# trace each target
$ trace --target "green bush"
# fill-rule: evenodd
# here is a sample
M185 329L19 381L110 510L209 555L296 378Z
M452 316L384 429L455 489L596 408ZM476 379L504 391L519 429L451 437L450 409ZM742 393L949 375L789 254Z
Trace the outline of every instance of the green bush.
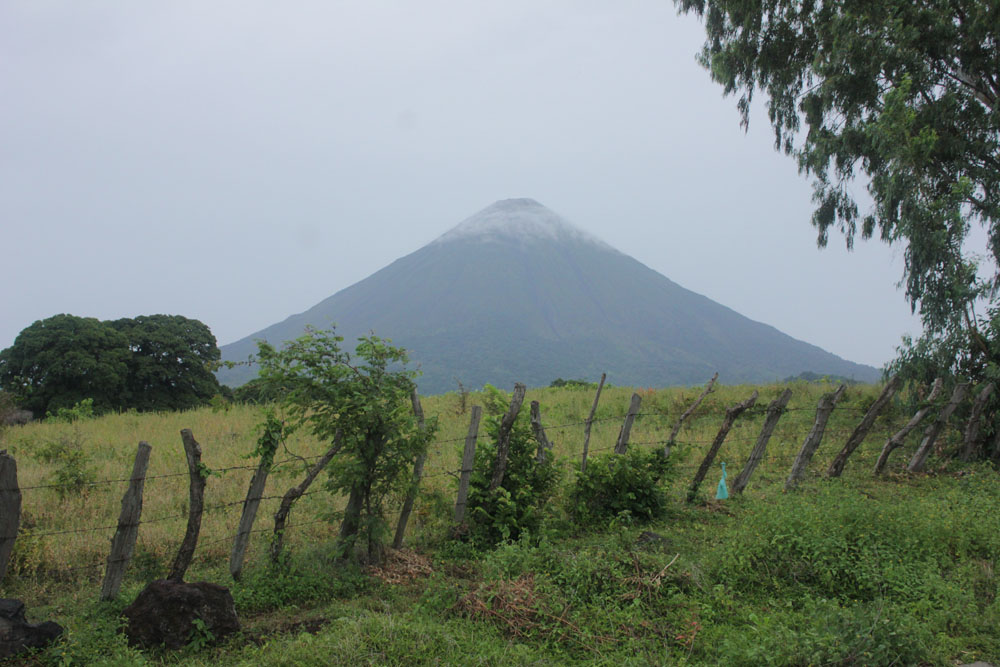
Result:
M644 452L634 448L623 455L609 454L588 460L586 470L578 476L568 498L568 511L578 525L587 526L603 525L624 514L636 521L648 521L662 516L666 508L667 499L663 483L672 469L672 459L664 457L660 449Z

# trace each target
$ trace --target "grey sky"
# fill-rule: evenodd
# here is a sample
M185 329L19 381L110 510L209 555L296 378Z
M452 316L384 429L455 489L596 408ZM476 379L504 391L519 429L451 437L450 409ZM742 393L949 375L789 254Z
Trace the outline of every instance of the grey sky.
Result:
M811 188L790 159L776 153L764 112L760 108L743 134L734 103L694 60L704 32L692 17L678 17L670 0L610 2L572 0L481 2L126 2L10 0L0 5L0 204L5 286L0 302L0 349L33 321L63 312L104 319L163 312L199 318L226 344L306 308L423 245L498 198L530 197L689 289L853 361L880 365L891 357L902 333L919 331L900 290L903 249L865 242L848 254L837 236L820 252L809 221Z

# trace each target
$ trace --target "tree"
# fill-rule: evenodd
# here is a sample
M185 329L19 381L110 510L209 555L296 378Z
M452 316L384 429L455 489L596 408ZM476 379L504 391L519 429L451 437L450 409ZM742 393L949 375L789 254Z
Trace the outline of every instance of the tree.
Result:
M997 329L991 316L977 317L975 307L984 300L995 305L1000 282L1000 43L1000 3L989 0L833 0L821 3L814 0L674 0L680 11L703 16L708 37L699 58L728 94L738 94L742 126L748 126L752 98L757 90L764 90L776 147L797 159L800 170L813 178L816 209L812 217L820 247L827 243L831 226L842 231L850 249L857 235L905 245L903 283L912 308L920 313L927 346L948 350L958 347L965 360L950 359L952 367L972 357L985 357L995 369L997 359L984 331ZM989 241L983 251L992 266L984 267L966 243L971 222L984 226ZM873 204L862 214L849 186L862 177Z
M373 335L359 339L354 357L340 348L343 338L330 331L308 329L304 335L279 350L264 341L258 343L261 380L286 411L292 428L305 427L321 440L342 442L339 452L330 464L329 490L348 495L340 529L340 546L346 556L353 554L356 543L364 545L368 561L378 561L388 535L388 526L385 520L385 504L390 494L407 486L414 461L424 451L436 427L432 420L421 430L410 410L409 398L414 388L415 371L406 369L406 352Z
M0 352L0 386L13 394L20 405L40 416L63 407L70 407L87 398L93 399L97 411L119 408L128 372L128 350L125 337L96 319L60 314L34 323L20 332L11 347Z
M220 386L211 369L221 356L214 336L206 325L199 321L178 315L158 315L119 319L107 323L114 329L125 335L130 352L128 376L122 402L129 407L139 410L187 409L205 404L220 391Z

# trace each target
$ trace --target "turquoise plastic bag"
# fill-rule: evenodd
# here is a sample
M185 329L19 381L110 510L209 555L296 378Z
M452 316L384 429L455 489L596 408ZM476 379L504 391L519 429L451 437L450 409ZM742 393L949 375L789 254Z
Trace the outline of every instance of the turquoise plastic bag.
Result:
M722 470L722 476L717 488L716 499L728 499L729 495L726 483L726 465L723 461L721 464Z

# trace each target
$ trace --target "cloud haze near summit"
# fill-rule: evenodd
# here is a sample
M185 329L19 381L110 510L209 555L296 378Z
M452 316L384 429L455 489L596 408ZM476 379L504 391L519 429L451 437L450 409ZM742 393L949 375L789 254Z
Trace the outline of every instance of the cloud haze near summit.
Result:
M203 320L225 344L301 311L431 241L498 198L532 197L585 230L693 291L852 361L880 365L892 357L901 334L919 331L900 290L903 249L862 242L849 254L837 236L820 252L809 222L811 188L790 159L775 152L764 108L756 106L748 134L740 129L735 104L695 61L704 30L693 17L677 17L672 2L289 2L136 3L22 1L0 5L0 220L4 249L0 349L33 321L63 312L106 319L155 313L181 314Z

